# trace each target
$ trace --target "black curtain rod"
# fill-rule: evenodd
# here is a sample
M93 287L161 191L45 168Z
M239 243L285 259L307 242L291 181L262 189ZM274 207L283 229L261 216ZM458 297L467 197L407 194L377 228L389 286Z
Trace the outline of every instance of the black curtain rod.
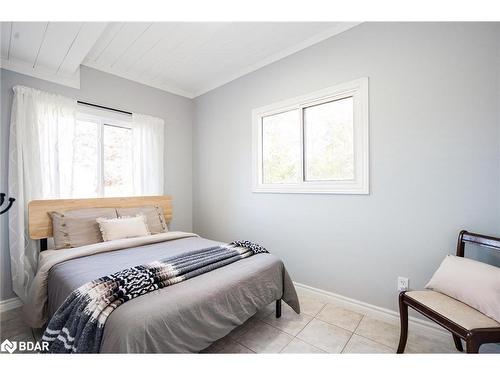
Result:
M77 101L78 104L80 104L94 107L103 109L117 112L129 115L132 115L132 113L127 111L122 110L104 106L99 105L87 102L81 101Z

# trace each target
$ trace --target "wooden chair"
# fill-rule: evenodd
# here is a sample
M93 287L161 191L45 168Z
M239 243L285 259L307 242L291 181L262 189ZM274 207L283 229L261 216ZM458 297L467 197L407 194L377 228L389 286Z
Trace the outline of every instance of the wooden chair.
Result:
M400 339L397 353L403 353L406 345L408 330L408 306L412 308L451 332L457 350L463 352L461 338L466 342L466 353L478 353L481 344L500 342L500 323L490 318L469 306L459 301L440 293L429 290L421 291L401 292L399 298L400 320L401 324ZM500 250L500 238L493 237L461 231L458 238L456 256L464 257L465 244L468 243L490 248Z

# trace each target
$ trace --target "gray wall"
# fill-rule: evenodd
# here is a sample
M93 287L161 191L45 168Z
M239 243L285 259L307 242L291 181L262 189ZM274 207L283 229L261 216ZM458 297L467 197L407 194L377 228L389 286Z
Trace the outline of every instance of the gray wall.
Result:
M194 230L201 235L218 240L250 239L261 243L283 259L295 281L388 308L396 309L396 276L410 276L410 287L421 288L447 253L454 252L458 230L463 229L500 235L500 115L499 111L500 89L500 24L424 24L371 23L361 25L234 81L195 99L193 158ZM251 112L254 108L364 76L370 78L370 153L371 195L354 195L257 194L251 192ZM490 256L490 260L499 263L500 258Z
M0 188L3 193L7 191L8 142L9 136L10 113L12 101L12 86L19 84L103 105L151 115L164 119L166 127L165 184L165 193L173 196L174 213L171 228L179 230L192 231L192 124L193 104L191 100L95 70L82 66L81 73L81 88L78 90L12 72L5 70L1 70L1 80L0 155L1 161ZM0 221L1 237L0 241L1 249L1 277L0 300L6 299L14 296L11 288L10 269L10 262L8 250L8 234L7 215L2 215Z
M241 78L198 98L193 101L88 68L82 67L81 90L76 90L1 69L0 162L0 190L7 191L8 137L13 84L21 84L97 103L162 117L166 123L166 192L174 196L174 229L191 230L210 238L222 240L249 239L262 243L282 258L296 281L378 305L394 309L396 304L395 280L398 275L410 277L412 288L422 287L445 254L454 251L456 233L462 228L493 234L500 234L500 24L382 24L364 24ZM251 192L251 109L363 76L370 77L370 115L371 195L365 196L276 194L255 194ZM12 297L8 254L7 222L4 214L0 220L1 270L0 300ZM488 260L500 264L500 258L489 255Z

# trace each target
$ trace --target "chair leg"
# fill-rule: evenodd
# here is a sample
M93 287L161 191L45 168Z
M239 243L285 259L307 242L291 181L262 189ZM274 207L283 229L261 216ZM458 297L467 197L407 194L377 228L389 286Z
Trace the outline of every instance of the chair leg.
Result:
M479 349L480 345L474 338L475 337L467 337L466 340L466 352L468 353L475 354L479 353Z
M400 321L400 337L399 344L397 350L397 354L403 354L406 346L408 331L408 305L404 301L404 291L399 296Z
M463 349L462 342L459 336L452 334L456 349L461 352L463 352Z
M281 316L281 299L277 299L279 300L276 300L276 318L280 318Z

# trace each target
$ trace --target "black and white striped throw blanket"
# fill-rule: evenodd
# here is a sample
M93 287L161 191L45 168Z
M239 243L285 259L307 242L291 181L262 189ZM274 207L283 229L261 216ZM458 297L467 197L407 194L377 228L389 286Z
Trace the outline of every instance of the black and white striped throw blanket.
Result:
M235 241L228 245L211 247L186 253L146 264L129 268L87 283L72 292L51 319L41 340L49 343L49 353L95 353L99 352L105 322L110 314L123 303L149 292L175 284L256 254L269 252L264 248L248 241Z

